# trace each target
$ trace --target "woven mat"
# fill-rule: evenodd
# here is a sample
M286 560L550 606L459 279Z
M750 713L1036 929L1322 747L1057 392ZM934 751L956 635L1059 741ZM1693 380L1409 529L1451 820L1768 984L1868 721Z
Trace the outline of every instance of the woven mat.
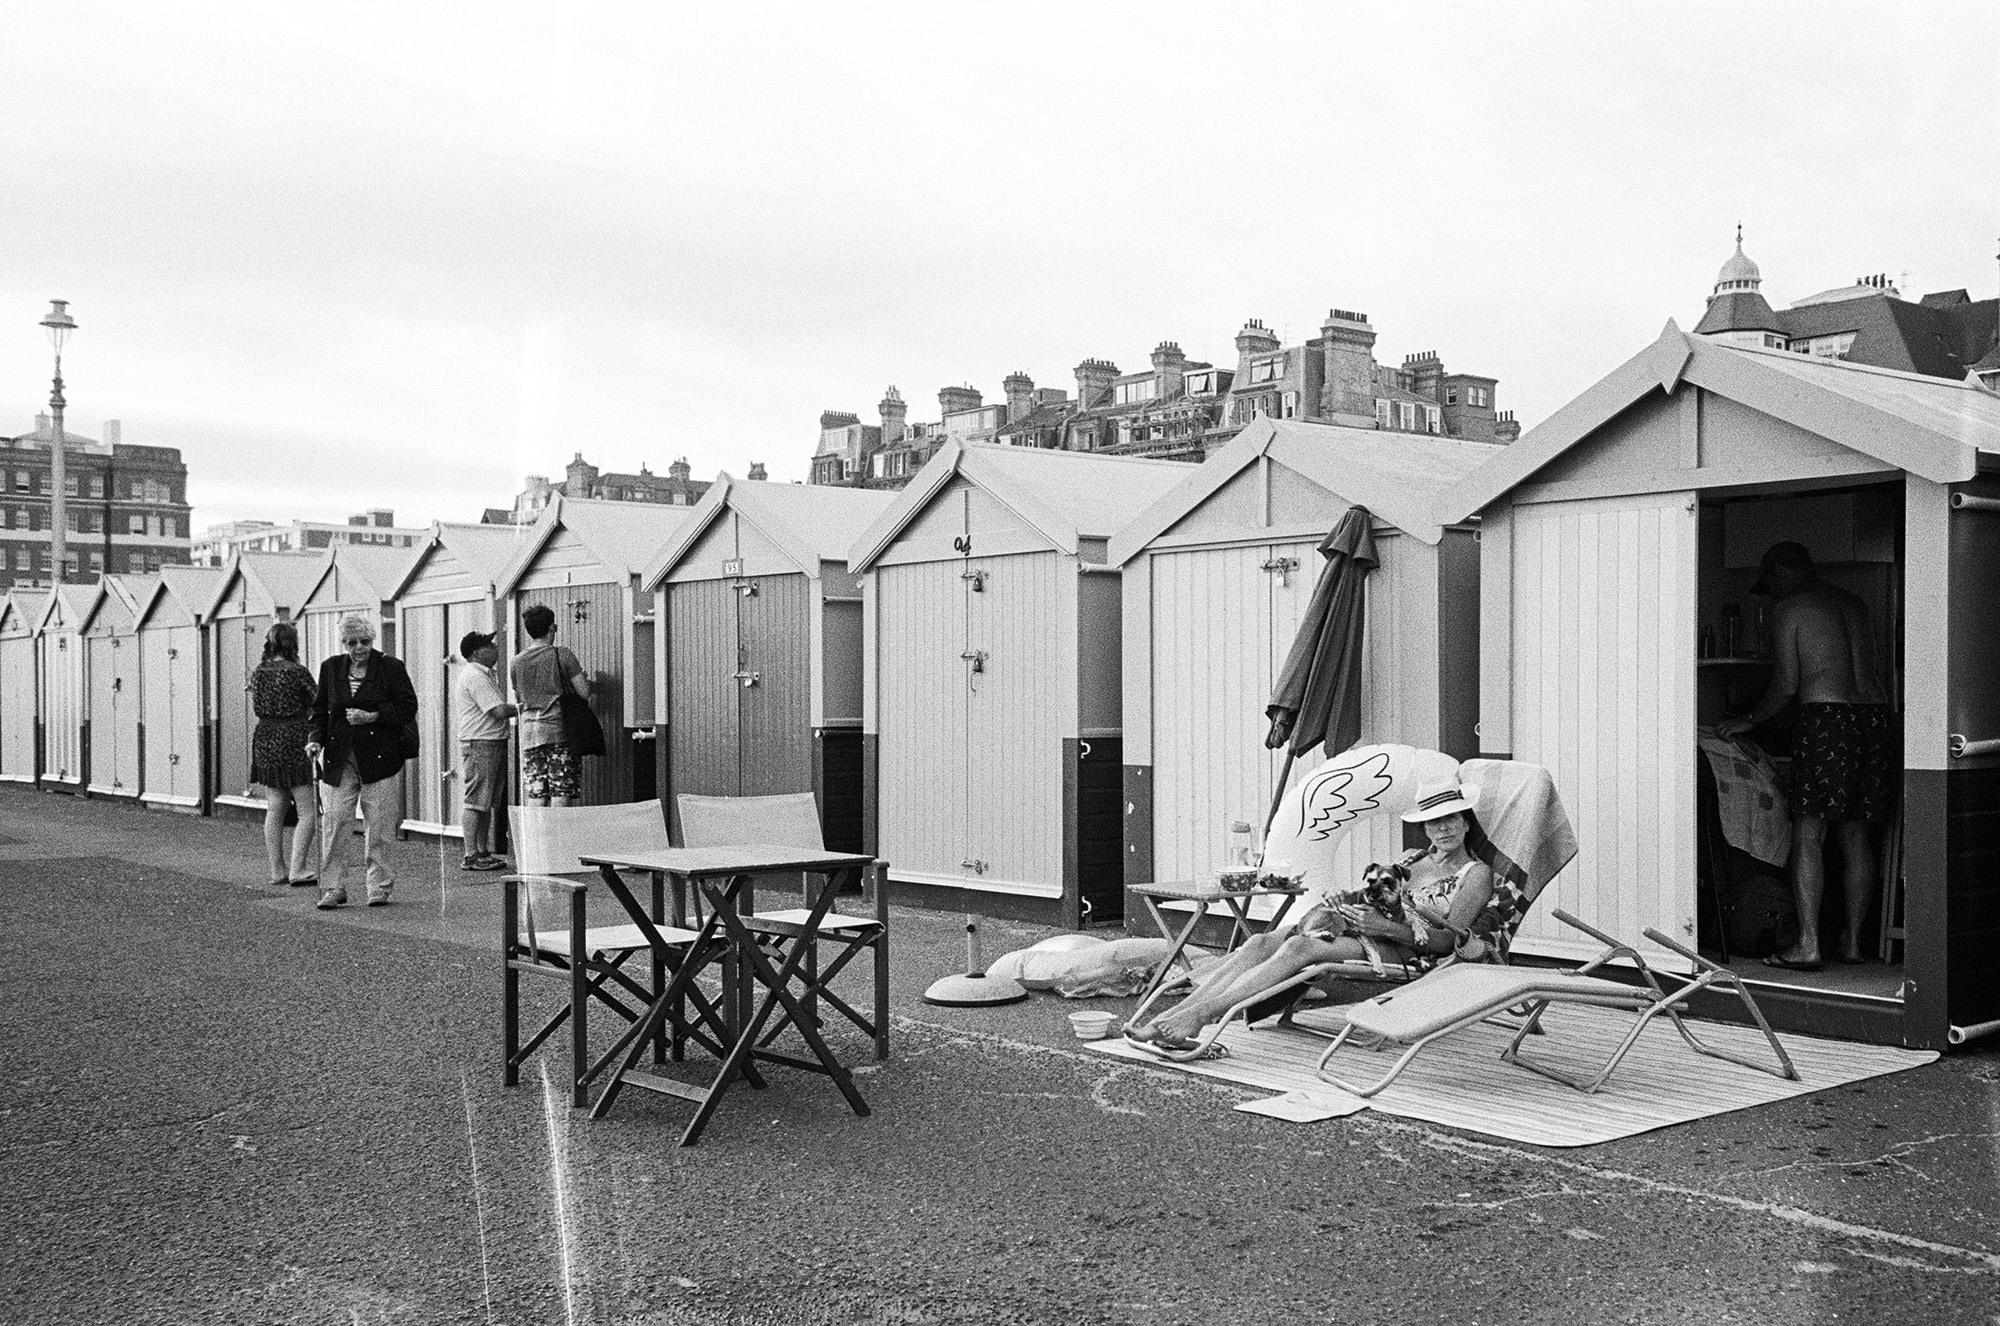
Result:
M1654 1022L1599 1093L1589 1096L1498 1059L1512 1032L1491 1024L1473 1027L1424 1049L1393 1084L1364 1103L1371 1109L1504 1139L1552 1148L1589 1145L1916 1067L1937 1059L1937 1053L1833 1041L1786 1033L1780 1037L1802 1078L1795 1082L1692 1052L1664 1019ZM1277 1092L1301 1092L1351 1113L1356 1099L1316 1076L1314 1067L1328 1042L1303 1032L1268 1026L1250 1032L1238 1022L1219 1038L1231 1053L1225 1058L1182 1065L1161 1060L1116 1038L1086 1043L1089 1050ZM1534 1037L1522 1056L1580 1075L1603 1063L1630 1026L1630 1017L1613 1010L1557 1005L1543 1019L1549 1035ZM1696 1034L1713 1047L1769 1058L1769 1047L1754 1028L1691 1022ZM1373 1081L1393 1063L1396 1050L1368 1051L1348 1047L1341 1050L1334 1069L1353 1082ZM1331 1032L1342 1024L1338 1008L1300 1012L1299 1023Z

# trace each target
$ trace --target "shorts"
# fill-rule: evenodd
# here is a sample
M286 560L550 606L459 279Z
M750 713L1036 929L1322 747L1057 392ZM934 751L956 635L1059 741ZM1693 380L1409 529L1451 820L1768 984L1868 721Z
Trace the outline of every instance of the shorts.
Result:
M580 760L574 749L562 744L535 746L524 753L524 798L531 800L574 799L580 794Z
M1884 822L1890 817L1894 803L1894 712L1890 706L1837 703L1800 704L1794 739L1788 795L1790 817L1852 822Z
M489 811L507 805L507 741L503 739L466 741L462 743L460 770L462 806L468 810Z

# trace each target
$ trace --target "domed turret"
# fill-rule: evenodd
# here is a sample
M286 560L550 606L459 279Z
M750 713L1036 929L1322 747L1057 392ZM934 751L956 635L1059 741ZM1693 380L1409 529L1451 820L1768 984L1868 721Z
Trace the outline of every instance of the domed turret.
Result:
M1742 246L1742 232L1739 224L1735 252L1720 269L1713 293L1717 295L1740 290L1757 291L1761 284L1761 274L1757 264L1744 253Z

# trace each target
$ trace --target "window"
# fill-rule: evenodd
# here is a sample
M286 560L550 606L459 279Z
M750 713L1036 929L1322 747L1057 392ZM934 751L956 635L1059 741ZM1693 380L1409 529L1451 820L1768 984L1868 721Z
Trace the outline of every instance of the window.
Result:
M74 475L65 475L65 495L71 497L79 496L79 478Z
M1386 429L1392 427L1391 402L1385 399L1376 399L1376 412L1378 427Z
M92 474L89 481L89 495L93 498L102 498L104 494L104 477L100 474Z
M1157 394L1157 386L1156 379L1149 377L1141 380L1116 385L1114 389L1114 404L1122 405L1155 399Z
M1299 397L1297 391L1287 391L1282 394L1280 414L1281 418L1290 419L1296 417Z
M25 572L30 569L30 554L27 548L17 548L14 557L14 563L16 570Z
M1414 431L1416 427L1416 408L1414 403L1408 402L1399 402L1400 428L1405 431Z
M89 571L94 574L101 574L104 569L103 557L101 552L94 551L89 554Z
M1437 406L1425 406L1425 428L1428 433L1437 434L1441 432L1441 412Z
M15 470L13 476L13 486L16 491L24 492L31 491L31 482L29 472L20 470Z
M1488 389L1480 387L1468 387L1466 391L1467 405L1483 408L1491 405L1491 394Z
M1190 395L1201 395L1212 394L1215 390L1215 375L1212 371L1186 374L1184 391Z
M1448 406L1456 406L1459 402L1459 389L1455 386L1447 386L1445 389L1445 404Z
M1283 355L1252 363L1249 380L1254 384L1275 381L1282 375L1285 361Z

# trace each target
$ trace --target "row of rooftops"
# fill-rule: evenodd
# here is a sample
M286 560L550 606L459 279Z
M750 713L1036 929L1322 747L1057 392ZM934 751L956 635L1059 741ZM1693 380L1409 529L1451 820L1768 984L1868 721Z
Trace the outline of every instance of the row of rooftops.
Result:
M1689 384L1721 392L1779 420L1798 419L1837 444L1933 482L1955 483L2000 466L2000 396L1968 381L1719 343L1670 324L1656 340L1509 448L1292 420L1259 419L1200 466L1132 457L949 441L901 492L717 479L692 508L557 498L533 526L435 525L418 549L343 548L327 554L242 553L225 568L169 567L151 576L105 576L96 584L11 592L3 601L16 628L45 621L54 595L66 603L67 620L81 622L104 595L118 595L140 618L158 596L172 593L193 616L204 620L224 603L237 577L255 582L260 598L295 612L340 575L336 604L379 607L401 596L435 549L444 547L497 597L512 592L558 532L567 530L614 579L651 591L699 545L703 534L726 509L752 524L809 576L831 563L857 575L872 567L932 503L968 481L992 493L1059 552L1121 567L1236 475L1267 457L1300 472L1388 526L1431 544L1540 472L1603 425L1651 394Z

